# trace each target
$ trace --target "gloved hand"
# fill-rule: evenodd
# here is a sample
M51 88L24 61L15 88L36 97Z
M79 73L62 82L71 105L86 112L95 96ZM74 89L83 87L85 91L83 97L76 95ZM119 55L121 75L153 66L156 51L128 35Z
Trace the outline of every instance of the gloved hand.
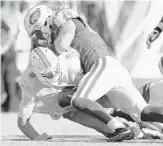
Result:
M147 48L150 49L151 45L151 43L157 39L159 37L160 33L158 30L155 29L151 32L153 33L150 33L146 41Z
M53 138L46 133L41 134L36 140L39 141L46 141L50 139L51 139Z

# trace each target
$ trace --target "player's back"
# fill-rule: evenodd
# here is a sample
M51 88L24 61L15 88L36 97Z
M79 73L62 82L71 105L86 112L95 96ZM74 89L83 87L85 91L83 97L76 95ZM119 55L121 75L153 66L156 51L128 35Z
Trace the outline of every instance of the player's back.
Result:
M70 22L69 21L69 20L73 21L76 27L75 28L75 34L74 38L71 43L71 47L77 50L80 55L81 59L81 64L85 72L88 72L93 64L100 58L104 57L105 56L110 56L109 52L105 43L98 33L94 32L84 20L83 18L79 16L77 12L71 9L64 9L62 10L61 10L57 13L56 13L54 17L55 17L54 21L58 28L63 28L61 27L65 25L63 24L69 25L68 29L74 29ZM66 23L67 22L69 23Z
M86 22L85 24L80 18L79 18L72 19L75 24L76 24L76 31L75 36L71 44L72 47L78 51L81 57L81 61L82 67L83 67L85 72L89 71L89 70L94 63L96 61L100 58L105 57L103 56L108 56L110 55L107 49L107 47L105 43L101 37L100 37L98 33L94 32L89 26L86 26Z

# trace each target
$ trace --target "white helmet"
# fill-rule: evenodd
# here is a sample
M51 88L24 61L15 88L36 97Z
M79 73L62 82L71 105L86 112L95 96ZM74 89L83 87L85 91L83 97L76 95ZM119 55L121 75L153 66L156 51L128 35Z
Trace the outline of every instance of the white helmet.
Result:
M53 43L52 32L55 34L53 34L53 38L56 34L55 33L58 33L58 29L53 22L53 12L48 6L44 5L38 5L36 6L35 6L28 11L25 17L24 22L25 28L29 36L34 42L35 43L45 47L50 47L52 44Z
M35 48L35 49L31 51L29 59L29 64L33 72L38 78L41 83L46 84L50 84L51 79L53 78L55 74L55 70L57 69L57 57L50 49L43 47L39 47Z

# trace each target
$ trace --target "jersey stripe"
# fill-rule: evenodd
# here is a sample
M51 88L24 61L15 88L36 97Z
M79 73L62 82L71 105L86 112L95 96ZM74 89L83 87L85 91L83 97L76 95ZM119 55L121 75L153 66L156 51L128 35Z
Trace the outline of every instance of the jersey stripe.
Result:
M97 80L98 80L102 73L106 65L106 60L103 59L99 61L93 68L90 72L90 73L85 79L80 88L77 92L77 93L74 98L82 97L86 98L95 84Z
M100 77L106 66L106 58L102 58L102 63L101 67L99 71L91 82L91 83L87 89L83 97L88 97L89 95L89 94L93 88L97 81Z
M41 49L35 49L35 51L42 61L46 68L52 67L51 66L48 60L47 59L47 58L43 52L42 53Z
M77 92L76 96L73 98L78 97L82 94L81 93L83 90L88 81L92 75L92 72L93 74L96 70L98 66L98 63L97 66L93 67L93 68L86 78L85 79L82 84L80 88Z

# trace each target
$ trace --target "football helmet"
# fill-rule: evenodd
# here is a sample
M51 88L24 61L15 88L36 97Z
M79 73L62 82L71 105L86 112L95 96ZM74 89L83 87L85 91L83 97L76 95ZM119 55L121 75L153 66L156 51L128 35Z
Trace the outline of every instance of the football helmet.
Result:
M53 12L48 6L44 5L37 5L30 9L27 13L24 20L24 25L29 37L31 38L34 43L38 44L38 46L49 47L53 44L53 40L55 35L58 33L58 29L56 25L53 22ZM52 34L53 32L53 36L52 38Z

